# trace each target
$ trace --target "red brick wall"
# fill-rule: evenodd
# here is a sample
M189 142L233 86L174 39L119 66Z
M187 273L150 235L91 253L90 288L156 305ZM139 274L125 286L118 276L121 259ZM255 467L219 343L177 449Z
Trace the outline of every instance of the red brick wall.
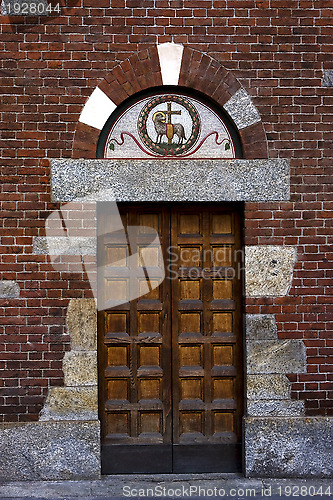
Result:
M70 349L65 327L65 312L69 298L90 296L88 284L77 275L56 272L44 256L32 256L32 236L42 235L45 218L56 206L50 202L50 174L46 158L72 157L74 136L79 116L88 96L112 68L137 52L167 41L184 44L215 58L243 84L260 112L267 136L270 157L290 158L292 170L291 201L286 203L247 203L245 215L245 244L279 244L297 245L299 256L292 288L288 297L272 299L247 299L247 313L272 313L276 315L280 338L304 338L308 359L308 374L292 376L294 397L306 400L307 414L312 415L333 414L332 316L330 286L332 275L332 254L328 245L332 230L332 202L327 201L331 190L332 138L332 88L321 87L322 69L332 67L332 40L330 33L333 12L331 0L169 0L83 0L83 7L75 6L76 0L68 0L73 8L63 7L61 17L29 18L1 17L1 135L2 216L1 223L1 278L19 281L21 289L20 299L0 299L1 332L0 343L0 412L4 421L37 420L48 386L62 384L62 360L64 349Z

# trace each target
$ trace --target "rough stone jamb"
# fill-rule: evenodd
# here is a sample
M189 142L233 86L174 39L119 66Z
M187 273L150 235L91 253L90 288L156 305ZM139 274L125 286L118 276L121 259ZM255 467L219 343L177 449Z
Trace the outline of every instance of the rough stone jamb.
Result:
M256 314L247 314L246 319L246 345L247 361L246 365L247 377L247 415L252 417L289 416L299 416L304 415L304 401L291 400L291 383L287 377L288 373L306 373L306 349L304 343L300 340L282 340L278 339L276 323L274 315Z
M294 266L297 260L297 247L289 246L255 245L257 246L247 246L245 250L245 292L247 297L274 297L285 296L289 293L292 283Z
M96 479L100 477L100 425L97 412L97 339L96 308L94 299L71 299L67 313L67 324L71 339L72 351L65 354L64 361L65 387L51 387L39 420L31 423L0 423L0 482L11 478L17 480L79 480Z
M160 66L161 70L163 85L178 85L182 58L184 48L181 44L167 43L157 45Z
M258 114L254 117L256 109L248 95L234 75L213 58L189 47L183 49L178 85L195 89L212 98L221 106L231 109L231 117L237 122L243 110L239 103L243 103L246 96L247 112L251 118L243 121L239 130L243 148L243 157L247 159L263 159L268 158L267 140L263 125ZM129 57L110 71L97 87L116 107L127 98L140 91L157 86L161 86L163 82L158 48L154 46ZM80 158L91 159L96 157L96 150L100 129L95 128L88 124L79 122L75 132L73 148L73 158Z
M67 311L67 325L71 340L71 352L66 352L63 361L64 387L50 387L46 401L40 415L40 421L82 420L89 421L98 420L97 368L97 326L96 305L94 299L71 299Z
M51 421L49 422L40 422L4 423L0 424L0 479L1 487L3 491L3 483L9 480L14 481L35 481L84 480L100 478L100 436L99 421L63 421L59 422Z
M247 389L247 414L252 417L287 416L299 416L304 414L304 402L291 399L291 384L286 375L290 373L306 373L306 349L302 340L279 340L274 315L256 315L246 315ZM245 287L246 295L250 297L273 297L286 296L289 292L292 283L294 266L297 259L297 249L293 247L267 246L250 246L245 248Z

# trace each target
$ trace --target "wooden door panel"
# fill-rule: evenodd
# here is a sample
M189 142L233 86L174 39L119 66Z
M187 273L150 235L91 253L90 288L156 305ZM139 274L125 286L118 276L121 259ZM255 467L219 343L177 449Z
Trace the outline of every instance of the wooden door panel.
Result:
M163 466L163 461L159 458L161 453L172 453L162 445L171 445L172 430L171 409L171 372L169 280L165 280L158 288L158 268L164 261L158 246L146 246L151 242L150 227L158 231L162 246L167 247L169 236L169 220L165 215L165 209L147 209L142 206L134 210L129 206L123 206L120 210L126 230L115 233L103 231L107 218L108 207L102 205L99 210L99 300L104 302L105 310L99 313L100 330L104 332L100 337L100 411L102 426L103 469L104 473L128 472L133 459L128 460L130 454L144 455L135 467L140 472L167 472L171 470L169 465ZM121 461L107 458L112 456L116 449L119 456L126 457ZM134 238L130 232L130 228L139 226ZM149 264L149 279L147 279L146 263ZM154 279L154 268L156 268L156 279Z
M171 243L173 250L179 257L173 261L173 271L177 278L172 281L173 327L173 352L179 355L173 357L173 443L192 445L200 443L204 445L228 443L238 443L240 439L241 389L242 384L241 357L240 334L236 306L239 301L239 288L237 287L238 255L235 251L240 248L240 236L235 213L210 208L197 207L172 210L171 229Z
M211 472L240 470L240 456L242 401L242 355L240 322L241 306L241 281L238 275L240 240L240 226L237 213L224 207L201 205L173 206L142 205L121 205L122 220L126 227L139 226L133 245L128 245L129 234L120 231L112 233L106 207L99 209L99 299L106 310L99 312L99 345L100 387L100 412L102 423L102 453L103 473L140 472ZM158 232L163 252L149 245L152 232L149 227ZM158 268L164 263L167 273L166 278L158 288ZM138 271L135 281L131 278L129 269L133 262L133 253ZM102 231L103 227L110 228L110 232ZM147 277L147 262L149 266L149 281ZM137 298L130 300L135 293Z

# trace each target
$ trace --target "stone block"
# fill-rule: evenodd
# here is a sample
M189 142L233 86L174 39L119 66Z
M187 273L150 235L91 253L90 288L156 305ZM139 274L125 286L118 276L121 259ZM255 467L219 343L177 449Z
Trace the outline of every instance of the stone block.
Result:
M333 87L333 69L327 69L323 71L322 87Z
M300 416L304 415L305 408L304 401L296 401L290 400L271 400L267 401L263 400L252 400L248 401L247 408L247 414L250 416L261 416L265 417L276 416Z
M47 421L51 420L55 421L66 420L98 420L98 401L97 386L91 386L89 387L56 387L50 388L43 408L40 414L39 421Z
M259 373L272 374L303 373L306 371L306 351L304 343L300 340L296 340L288 339L289 340L265 341L264 340L247 342L247 368L248 374L261 374Z
M0 299L5 298L19 298L20 294L20 286L15 281L7 280L1 280L0 283Z
M296 262L297 254L296 248L283 246L268 246L248 246L245 250L245 287L246 295L250 297L274 297L287 295L292 283L294 263Z
M291 383L285 375L281 374L276 374L272 375L266 374L262 375L258 374L256 375L248 375L247 380L247 395L249 399L256 400L279 400L290 399Z
M272 159L248 160L244 159L228 160L207 160L203 159L163 160L106 160L54 159L51 161L52 177L52 200L65 202L85 197L90 200L119 201L156 201L257 201L290 200L290 169L288 159Z
M274 315L266 314L248 314L245 316L246 332L246 336L248 340L261 340L277 339L277 328L275 319Z
M77 237L73 236L69 237L63 236L53 236L43 237L35 236L33 239L33 253L39 255L39 254L60 255L96 255L97 242L97 238L93 237Z
M271 418L249 417L244 419L245 435L245 472L247 477L291 477L295 478L308 477L333 478L333 417L275 417Z
M67 311L66 321L71 339L71 345L73 350L77 350L90 351L97 350L97 321L96 304L94 299L71 299Z
M244 88L240 88L223 106L234 122L239 130L247 127L253 124L261 121L259 113L257 109L253 103L249 95Z
M100 478L100 425L98 421L74 422L63 421L61 422L45 422L0 424L0 481L8 481L35 480L75 480Z
M87 352L79 351L66 352L63 360L64 382L65 386L90 386L97 385L97 355L96 351Z

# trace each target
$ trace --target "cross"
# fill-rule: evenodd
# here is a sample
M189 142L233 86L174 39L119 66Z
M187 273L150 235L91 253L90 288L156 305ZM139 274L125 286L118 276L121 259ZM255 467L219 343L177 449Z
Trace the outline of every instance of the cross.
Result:
M165 111L163 112L167 114L167 123L169 124L173 123L171 121L171 116L174 115L180 115L181 113L181 111L172 111L171 108L171 102L168 102L167 105L167 111ZM168 144L172 144L172 139L169 139L168 137Z

